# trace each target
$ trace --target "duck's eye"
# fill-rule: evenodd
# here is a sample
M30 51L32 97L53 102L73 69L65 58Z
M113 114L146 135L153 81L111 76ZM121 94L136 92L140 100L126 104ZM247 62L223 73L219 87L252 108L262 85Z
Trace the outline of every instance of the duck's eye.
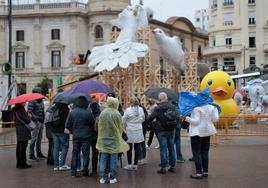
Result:
M207 82L209 86L212 85L212 80L208 80L208 82Z
M230 87L231 85L231 80L228 80L227 83Z

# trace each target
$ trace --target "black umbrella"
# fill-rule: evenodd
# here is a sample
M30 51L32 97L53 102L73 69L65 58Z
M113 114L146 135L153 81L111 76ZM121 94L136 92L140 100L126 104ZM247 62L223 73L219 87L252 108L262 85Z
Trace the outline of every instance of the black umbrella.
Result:
M91 102L92 100L91 96L87 94L82 93L70 94L62 93L58 93L54 96L53 101L53 103L57 103L70 104L77 102L75 101L80 97L84 97L87 102Z
M158 97L159 93L164 92L166 93L169 99L175 102L179 101L178 100L178 92L175 91L175 90L167 88L159 87L155 88L151 88L147 89L144 93L146 97L158 100Z

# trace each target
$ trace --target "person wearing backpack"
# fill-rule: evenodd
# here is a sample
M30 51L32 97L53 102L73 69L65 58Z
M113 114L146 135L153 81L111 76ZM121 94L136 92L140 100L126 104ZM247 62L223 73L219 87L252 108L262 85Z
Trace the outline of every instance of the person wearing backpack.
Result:
M53 149L54 167L54 171L58 171L58 170L62 171L66 170L70 170L69 166L65 164L69 146L69 134L65 134L64 131L65 127L65 123L69 113L69 108L67 104L59 103L55 103L55 105L52 114L53 116L53 113L59 114L59 119L58 121L53 123L52 127L53 143ZM61 158L59 161L59 157L60 147L61 149Z
M167 170L172 173L176 173L175 165L176 163L174 147L174 140L175 128L177 124L174 119L174 124L170 123L173 121L169 120L168 120L167 116L172 116L170 115L176 113L176 109L175 108L170 102L168 99L166 92L163 92L159 93L158 98L160 102L153 112L148 118L149 122L155 119L158 121L156 129L158 133L158 137L160 146L160 156L161 164L160 162L161 169L157 171L157 173L164 174L166 174L166 169L169 165L171 167Z

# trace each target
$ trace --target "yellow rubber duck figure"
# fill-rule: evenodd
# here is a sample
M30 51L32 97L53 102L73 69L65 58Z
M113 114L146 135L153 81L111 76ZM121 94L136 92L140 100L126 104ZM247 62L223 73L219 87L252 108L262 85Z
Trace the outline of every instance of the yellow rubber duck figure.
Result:
M222 71L214 71L209 73L205 76L201 82L200 90L206 89L204 88L208 86L210 88L210 92L211 96L214 100L214 102L220 106L222 111L220 117L229 114L235 115L239 114L239 109L236 103L233 99L232 97L234 93L235 87L234 83L231 77L226 73ZM223 127L225 122L221 117L219 121L217 124L218 126ZM233 119L229 119L228 121L228 125L229 125L235 120Z

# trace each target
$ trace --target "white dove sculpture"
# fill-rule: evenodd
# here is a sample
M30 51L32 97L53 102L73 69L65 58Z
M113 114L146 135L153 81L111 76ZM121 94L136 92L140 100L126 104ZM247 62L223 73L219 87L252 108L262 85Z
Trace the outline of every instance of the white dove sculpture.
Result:
M89 58L89 67L93 67L96 72L106 71L104 70L110 71L119 65L119 66L123 68L127 68L131 64L137 63L139 58L144 57L147 53L149 49L147 45L140 43L136 42L136 32L138 28L144 27L148 27L148 17L150 16L142 6L138 5L134 6L129 6L122 11L119 15L117 19L111 21L111 24L121 29L121 31L115 43L112 43L101 46L94 47Z
M178 72L179 76L182 72L184 72L186 67L184 59L184 53L182 49L182 45L180 40L177 36L171 37L167 36L164 32L164 31L158 28L157 28L153 30L154 36L155 34L156 41L158 45L160 50L160 54L166 59L167 59L169 63L170 63L175 67Z

